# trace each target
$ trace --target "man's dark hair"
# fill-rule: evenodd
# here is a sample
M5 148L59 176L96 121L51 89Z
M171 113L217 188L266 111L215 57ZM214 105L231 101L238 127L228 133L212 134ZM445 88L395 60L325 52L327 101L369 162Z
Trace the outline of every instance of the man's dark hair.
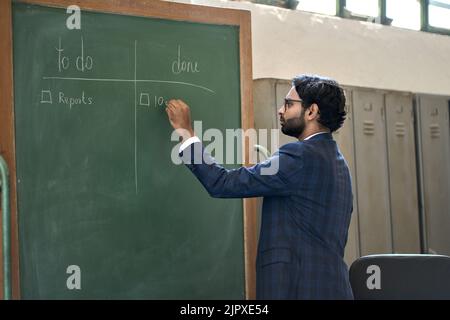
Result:
M300 98L304 101L303 106L308 109L314 102L318 105L320 113L318 122L329 129L332 133L342 126L346 116L345 105L346 99L343 90L335 80L328 78L315 75L298 75L292 81L292 85L295 86L297 92Z

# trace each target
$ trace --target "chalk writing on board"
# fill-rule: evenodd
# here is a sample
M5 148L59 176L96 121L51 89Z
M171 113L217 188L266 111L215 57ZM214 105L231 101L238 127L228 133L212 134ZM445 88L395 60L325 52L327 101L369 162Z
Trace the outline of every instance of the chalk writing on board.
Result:
M137 75L137 40L135 40L134 43L134 141L134 153L135 183L135 189L137 195L138 193L138 177L137 156L137 104L137 81L136 83Z
M89 105L93 104L93 98L89 96L85 95L85 91L82 91L81 96L77 97L70 96L66 96L65 93L60 91L58 94L58 102L61 104L69 105L70 110L71 109L73 105Z
M94 57L89 54L85 49L85 44L84 39L81 35L79 43L79 51L72 55L65 50L61 38L58 39L58 47L55 47L57 54L57 69L58 75L48 76L42 76L43 80L61 81L68 82L116 82L129 83L133 85L134 95L134 168L135 185L136 195L138 192L138 169L137 156L138 152L137 135L137 106L146 107L148 110L166 106L167 98L147 92L140 92L138 96L137 87L137 83L156 83L174 86L187 86L207 92L210 94L216 94L213 90L207 87L197 84L183 81L177 81L158 79L141 79L137 77L137 68L138 64L137 57L138 43L136 39L133 44L134 46L134 78L119 78L89 77L89 71L93 71L95 65ZM177 57L172 62L170 66L172 74L178 75L184 73L200 73L199 62L183 54L182 45L177 45ZM85 91L81 91L80 95L76 97L66 95L63 91L59 91L57 97L57 103L67 105L71 110L74 105L94 105L94 97L89 96ZM52 104L52 94L51 90L43 89L41 92L41 104ZM84 74L74 77L63 76L62 72L65 71L75 70Z
M41 92L41 98L40 103L45 103L52 104L52 95L51 90L46 90L42 89Z
M147 93L141 93L140 96L140 100L139 105L142 106L150 106L150 95Z
M69 106L69 109L72 109L72 106L77 105L92 105L94 102L94 98L85 94L83 90L79 96L67 96L64 92L60 91L56 94L57 98L57 103L60 104ZM52 91L43 89L41 91L41 97L40 104L53 104L53 98Z
M109 78L97 78L75 77L68 77L48 76L44 76L43 79L46 80L68 80L83 81L106 82L127 82L146 83L144 82L153 83L162 83L170 85L179 85L188 86L201 89L211 93L215 93L215 91L204 86L198 85L192 83L177 81L154 80L152 79L131 79Z
M178 50L177 59L172 62L172 73L175 74L180 74L185 72L188 73L198 73L200 72L197 61L192 61L186 60L182 57L181 52L181 47L182 46L178 45Z
M140 95L139 102L139 106L144 107L154 107L152 108L159 107L166 107L167 99L163 98L165 97L155 95L151 95L150 93L141 92Z
M72 58L64 53L65 50L62 45L61 39L60 37L58 42L59 46L55 48L58 54L57 64L58 66L58 72L62 72L64 70L68 70L71 65L71 61L76 60L74 65L78 71L84 72L87 71L92 70L94 62L93 57L85 53L84 46L84 40L81 36L80 43L80 51L78 55Z
M64 51L61 44L61 38L59 38L59 45L56 49L58 53L58 70L60 73L63 69L66 70L67 70L70 64L69 58L67 56L63 55Z

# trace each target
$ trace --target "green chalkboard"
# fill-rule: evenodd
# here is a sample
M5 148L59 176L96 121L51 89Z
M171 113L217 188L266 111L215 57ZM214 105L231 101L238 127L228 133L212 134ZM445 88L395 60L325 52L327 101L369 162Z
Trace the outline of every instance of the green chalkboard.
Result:
M70 30L65 26L68 15L65 9L36 5L13 3L14 104L21 297L25 299L85 299L96 298L117 299L241 299L245 297L244 282L243 205L240 199L212 199L186 167L172 163L171 154L178 141L171 141L171 130L164 107L164 101L173 98L183 99L190 105L193 119L202 119L202 132L210 128L241 128L239 27L87 11L82 11L80 30ZM67 280L74 274L69 267L74 265L80 268L80 289L69 285Z

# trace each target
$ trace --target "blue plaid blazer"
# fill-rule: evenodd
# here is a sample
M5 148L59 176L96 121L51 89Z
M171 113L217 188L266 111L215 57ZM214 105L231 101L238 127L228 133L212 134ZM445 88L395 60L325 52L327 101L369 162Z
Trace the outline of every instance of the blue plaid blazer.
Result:
M347 267L343 259L353 205L353 198L350 173L347 164L331 134L323 133L312 137L308 140L285 144L269 159L254 166L228 170L219 165L215 161L204 149L201 143L193 143L180 154L182 160L202 184L212 197L227 198L264 197L263 202L261 226L256 265L257 281L257 299L353 299ZM278 168L272 172L269 168Z

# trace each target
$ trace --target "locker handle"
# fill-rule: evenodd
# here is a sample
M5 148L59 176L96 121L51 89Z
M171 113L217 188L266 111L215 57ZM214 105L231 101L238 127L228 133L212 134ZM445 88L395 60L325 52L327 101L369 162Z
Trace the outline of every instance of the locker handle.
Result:
M433 112L430 114L433 116L437 116L438 114L438 108L435 108Z
M372 103L370 103L369 106L365 105L364 108L364 110L368 111L372 111L373 107Z

